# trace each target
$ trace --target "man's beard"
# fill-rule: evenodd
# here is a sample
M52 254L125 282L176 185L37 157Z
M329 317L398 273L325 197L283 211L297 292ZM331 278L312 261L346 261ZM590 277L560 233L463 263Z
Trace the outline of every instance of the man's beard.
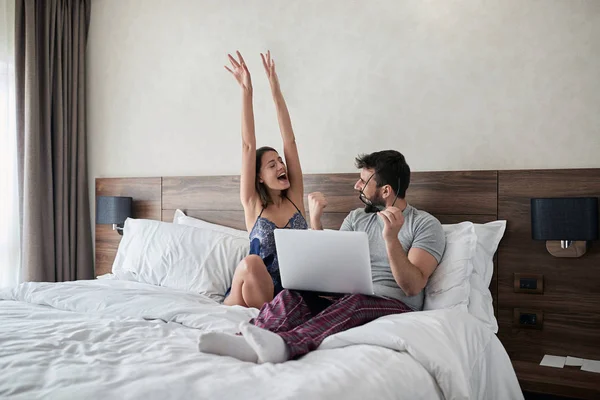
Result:
M377 191L371 200L370 198L371 205L366 205L365 208L365 212L368 213L376 213L382 211L386 208L385 200L380 195L379 191Z

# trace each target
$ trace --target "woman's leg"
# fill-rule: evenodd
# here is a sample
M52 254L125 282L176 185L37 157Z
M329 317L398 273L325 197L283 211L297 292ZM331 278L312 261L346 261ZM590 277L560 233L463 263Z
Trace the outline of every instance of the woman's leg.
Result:
M256 255L250 255L243 259L236 269L233 279L230 295L224 301L224 305L240 305L246 307L252 307L260 309L263 305L273 299L274 288L272 279L262 259Z

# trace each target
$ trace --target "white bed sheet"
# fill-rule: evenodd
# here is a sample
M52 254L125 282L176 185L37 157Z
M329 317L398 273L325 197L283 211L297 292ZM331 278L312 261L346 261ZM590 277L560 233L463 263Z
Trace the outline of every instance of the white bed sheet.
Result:
M204 354L198 351L198 337L202 331L213 330L235 333L240 322L256 316L257 310L223 306L203 296L134 282L105 279L62 283L26 283L11 291L0 292L0 340L0 398L30 399L35 398L67 399L78 398L168 399L172 398L227 399L365 399L523 399L522 395L508 356L494 334L476 319L463 312L449 310L414 313L386 317L328 338L319 349L298 360L276 365L245 363L231 358Z

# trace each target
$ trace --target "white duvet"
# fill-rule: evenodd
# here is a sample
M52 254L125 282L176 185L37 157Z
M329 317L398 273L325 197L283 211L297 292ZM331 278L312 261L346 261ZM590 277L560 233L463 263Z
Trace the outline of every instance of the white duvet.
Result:
M298 360L275 365L246 363L231 358L204 354L198 351L198 336L207 329L235 333L239 322L255 317L257 310L223 306L203 296L134 282L106 279L63 283L25 283L11 291L0 292L0 398L31 399L182 399L473 399L523 399L522 395L508 356L494 334L476 319L461 311L443 310L412 313L386 317L328 338L319 349Z

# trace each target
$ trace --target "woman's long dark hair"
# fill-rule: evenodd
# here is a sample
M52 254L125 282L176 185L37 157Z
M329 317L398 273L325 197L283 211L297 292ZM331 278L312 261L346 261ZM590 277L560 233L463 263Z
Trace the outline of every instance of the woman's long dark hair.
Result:
M266 208L268 205L273 203L272 199L265 184L260 182L259 174L262 166L262 158L264 154L270 151L277 152L276 150L272 148L267 146L263 146L256 150L256 169L255 186L256 190L259 195L263 208ZM281 192L282 197L287 196L287 189Z

